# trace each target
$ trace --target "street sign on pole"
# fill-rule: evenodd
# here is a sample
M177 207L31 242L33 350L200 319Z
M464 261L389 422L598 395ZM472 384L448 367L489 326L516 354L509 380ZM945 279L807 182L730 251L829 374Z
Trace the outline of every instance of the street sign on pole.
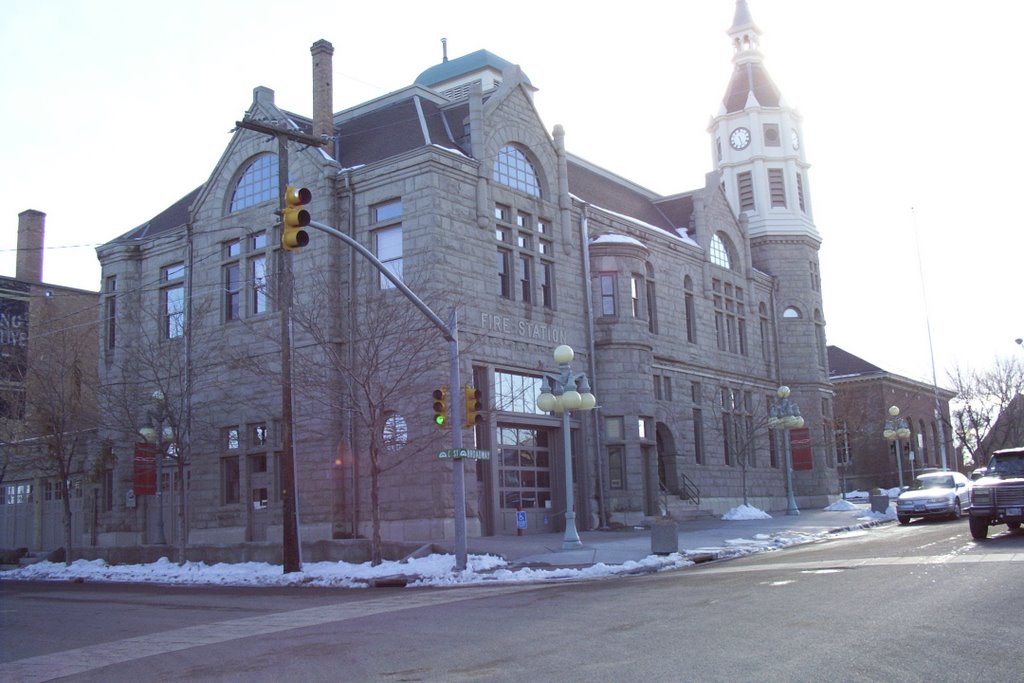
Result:
M490 460L490 452L486 450L482 450L465 448L453 448L443 450L438 453L439 459L461 459L466 458L478 460Z

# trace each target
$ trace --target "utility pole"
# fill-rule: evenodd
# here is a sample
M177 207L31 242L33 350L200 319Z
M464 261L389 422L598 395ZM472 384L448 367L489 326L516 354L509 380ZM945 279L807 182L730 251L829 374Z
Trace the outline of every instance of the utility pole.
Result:
M292 253L282 248L278 251L277 268L277 295L280 312L281 374L282 392L281 403L282 444L281 467L281 493L283 512L283 532L282 537L283 573L301 572L301 549L299 533L296 481L296 464L294 450L293 397L291 363L292 341L292 300L293 296ZM285 192L288 185L288 140L315 147L320 147L322 140L295 130L287 130L252 121L235 122L237 127L273 136L278 141L279 181L279 209L283 211Z

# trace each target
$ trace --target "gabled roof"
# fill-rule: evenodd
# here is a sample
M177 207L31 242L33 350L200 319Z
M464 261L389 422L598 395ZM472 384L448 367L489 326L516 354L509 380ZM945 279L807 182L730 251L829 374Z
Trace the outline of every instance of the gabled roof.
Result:
M468 101L450 102L421 87L444 81L452 75L487 67L504 69L514 65L485 50L479 51L432 67L421 74L413 87L393 93L377 102L369 102L334 116L337 145L331 152L341 168L353 168L379 162L428 145L436 145L457 150L469 158L471 150L464 134L464 123L469 113ZM596 207L631 218L677 237L679 227L685 232L690 227L693 210L693 193L663 197L628 180L571 155L567 164L570 194ZM188 209L203 192L200 186L144 224L121 236L117 240L152 237L184 226L188 220ZM310 133L312 123L307 117L276 109L303 132Z
M588 203L600 208L631 217L675 235L674 227L686 227L688 220L680 226L676 226L655 203L657 196L652 193L646 194L623 180L617 180L609 174L601 173L579 161L570 160L568 164L569 190L571 194Z
M172 231L185 225L188 220L188 209L203 187L199 186L145 223L115 239L115 241L134 239L141 239L154 237Z
M864 376L869 375L886 374L885 370L836 346L828 345L827 351L830 373L830 377Z

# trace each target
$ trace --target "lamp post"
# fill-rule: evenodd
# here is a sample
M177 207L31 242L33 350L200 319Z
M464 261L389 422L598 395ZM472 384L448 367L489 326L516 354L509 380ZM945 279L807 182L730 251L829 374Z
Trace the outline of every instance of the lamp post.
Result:
M576 528L572 466L571 437L569 422L569 412L573 410L590 410L596 406L596 398L590 391L590 385L585 375L573 373L570 364L575 354L569 345L560 345L553 351L553 356L559 367L559 373L557 377L546 376L548 384L536 400L537 407L544 411L562 413L562 421L566 503L566 520L563 544L563 550L575 549L582 545Z
M788 386L780 386L776 392L777 398L770 407L768 423L769 428L781 430L782 434L786 474L787 508L787 515L800 515L794 495L792 477L792 455L789 434L790 430L803 427L804 419L800 414L799 408L789 397L791 392Z
M159 545L166 545L162 494L163 490L162 473L163 461L165 453L165 437L173 438L173 429L169 426L165 426L166 407L164 394L158 390L152 393L153 407L148 413L150 425L142 427L138 430L146 442L154 445L156 451L155 455L156 487L155 496L157 511L156 531L154 542Z
M895 442L896 459L897 463L899 487L902 488L904 484L902 468L902 440L910 437L911 433L905 418L899 417L900 409L894 405L888 409L889 419L886 421L883 433L883 437L891 442Z

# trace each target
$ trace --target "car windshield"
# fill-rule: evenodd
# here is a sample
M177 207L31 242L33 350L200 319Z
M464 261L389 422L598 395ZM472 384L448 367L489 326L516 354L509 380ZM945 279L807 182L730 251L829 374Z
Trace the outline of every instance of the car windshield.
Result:
M917 489L948 488L953 488L954 484L953 477L949 476L942 476L938 477L923 477L917 479L914 488Z
M1013 477L1024 476L1024 457L1019 456L1005 457L994 456L990 462L987 470L987 474L1001 476L1011 476Z

